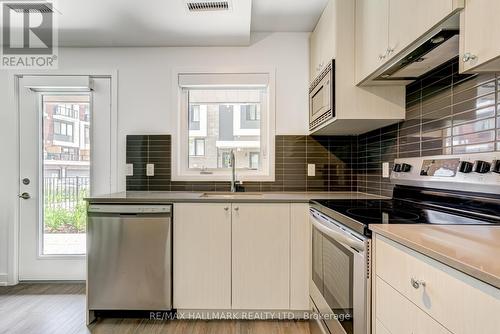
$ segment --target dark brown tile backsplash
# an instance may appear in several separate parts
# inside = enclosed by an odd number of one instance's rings
[[[276,192],[291,191],[355,191],[357,187],[357,178],[353,170],[355,162],[357,147],[356,137],[340,137],[334,136],[328,137],[292,136],[275,136],[275,182],[244,182],[245,191],[272,191]],[[127,139],[126,156],[127,163],[134,163],[134,176],[127,176],[127,190],[139,190],[188,191],[230,191],[230,182],[171,182],[171,139],[170,135],[128,135]],[[316,177],[307,177],[307,163],[314,163],[316,167]],[[146,163],[155,163],[155,176],[151,177],[146,176]]]
[[[456,154],[500,150],[500,73],[487,73],[476,75],[458,75],[458,59],[455,59],[407,86],[406,106],[406,118],[403,122],[358,136],[358,161],[356,167],[358,178],[358,191],[392,196],[392,186],[388,179],[382,178],[381,162],[387,161],[392,163],[395,158]]]

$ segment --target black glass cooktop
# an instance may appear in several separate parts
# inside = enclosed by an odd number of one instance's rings
[[[394,190],[392,199],[377,199],[323,200],[313,200],[311,206],[325,215],[365,235],[370,235],[368,224],[430,224],[453,225],[500,225],[500,194],[487,194],[425,188],[397,185]]]
[[[447,210],[443,208],[438,209],[424,204],[419,204],[402,200],[392,199],[386,200],[315,200],[314,202],[325,208],[357,221],[365,225],[372,224],[445,224],[470,225],[493,224],[500,224],[500,220],[497,220],[493,217],[474,215],[470,212],[456,212],[451,209]]]

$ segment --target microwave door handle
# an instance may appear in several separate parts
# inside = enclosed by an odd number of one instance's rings
[[[356,250],[361,252],[365,250],[365,246],[363,242],[357,241],[347,237],[345,235],[327,227],[312,216],[310,216],[310,219],[314,227],[315,227],[326,235],[330,237],[345,246],[346,248],[351,247]]]

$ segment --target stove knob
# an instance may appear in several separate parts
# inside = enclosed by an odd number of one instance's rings
[[[491,167],[491,172],[500,173],[500,160],[494,160]]]
[[[410,172],[412,166],[408,164],[404,163],[401,166],[401,171],[404,172]]]
[[[401,164],[395,164],[393,167],[393,171],[396,172],[401,172]]]
[[[480,173],[482,174],[486,173],[490,171],[491,164],[485,161],[477,160],[476,160],[473,167],[474,172]]]
[[[461,161],[459,165],[459,171],[462,173],[468,173],[472,172],[473,168],[473,164],[471,162],[465,161]]]

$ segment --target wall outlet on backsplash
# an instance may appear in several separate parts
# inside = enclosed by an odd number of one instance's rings
[[[126,168],[125,175],[128,176],[133,176],[133,165],[132,163],[128,163],[126,164]]]
[[[389,162],[383,162],[382,165],[382,177],[385,178],[389,178],[390,176]]]
[[[146,176],[154,176],[154,164],[146,164]]]
[[[315,176],[315,164],[308,164],[308,176]]]

